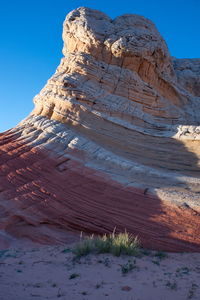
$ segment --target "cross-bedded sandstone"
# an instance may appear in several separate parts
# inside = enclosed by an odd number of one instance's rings
[[[28,237],[43,242],[64,241],[64,230],[83,230],[87,232],[111,232],[115,226],[121,231],[125,229],[139,236],[146,247],[176,251],[182,250],[195,251],[200,250],[200,216],[200,128],[199,124],[200,108],[200,91],[199,68],[200,64],[198,59],[179,59],[171,58],[166,44],[152,22],[138,15],[123,15],[113,20],[101,12],[81,7],[68,14],[63,26],[64,56],[56,71],[38,95],[34,99],[35,107],[32,113],[16,127],[0,135],[0,185],[1,229],[12,235]]]

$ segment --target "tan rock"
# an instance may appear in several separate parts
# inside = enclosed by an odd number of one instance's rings
[[[119,231],[126,229],[139,236],[146,247],[177,251],[200,251],[200,223],[199,219],[200,207],[200,127],[199,60],[180,60],[171,58],[165,42],[152,22],[138,15],[124,15],[112,20],[101,12],[82,7],[68,14],[64,23],[63,38],[64,42],[63,57],[56,71],[38,95],[34,99],[35,107],[32,113],[15,128],[0,136],[1,166],[0,206],[2,210],[1,228],[12,235],[29,237],[40,242],[63,241],[62,234],[54,234],[60,230],[84,230],[88,232],[109,232],[116,226]],[[52,227],[44,232],[41,224]]]

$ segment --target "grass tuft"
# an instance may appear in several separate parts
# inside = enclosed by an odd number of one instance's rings
[[[77,256],[75,257],[80,257],[85,256],[91,253],[99,254],[102,253],[110,253],[114,255],[115,256],[125,255],[129,255],[134,256],[139,254],[139,242],[138,238],[133,236],[125,231],[126,232],[117,234],[116,235],[115,231],[111,234],[106,234],[102,236],[93,237],[95,236],[93,235],[91,236],[86,238],[75,246],[73,250],[73,253]]]

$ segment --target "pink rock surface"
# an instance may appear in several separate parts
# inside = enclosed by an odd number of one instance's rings
[[[101,172],[87,167],[73,159],[65,159],[66,167],[60,168],[63,157],[61,159],[50,151],[40,150],[15,142],[15,135],[7,133],[3,138],[2,154],[0,162],[2,167],[0,172],[1,180],[1,229],[13,236],[21,238],[27,237],[36,242],[45,244],[65,242],[66,237],[64,232],[72,231],[77,232],[100,233],[111,232],[116,226],[118,231],[128,231],[140,237],[143,247],[173,251],[199,251],[200,239],[198,233],[200,229],[199,215],[191,209],[163,203],[156,196],[148,195],[148,191],[125,186],[112,180]]]

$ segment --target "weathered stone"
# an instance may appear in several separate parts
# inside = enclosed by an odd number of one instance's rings
[[[64,42],[63,57],[59,66],[40,93],[34,99],[35,107],[32,113],[16,127],[0,135],[0,187],[1,229],[14,236],[26,236],[42,243],[64,241],[63,230],[82,230],[88,232],[100,233],[112,231],[115,226],[120,232],[125,229],[139,236],[144,246],[156,249],[176,251],[200,251],[200,245],[200,159],[200,128],[199,124],[200,110],[200,92],[199,59],[179,59],[171,58],[165,42],[152,22],[138,15],[124,15],[112,20],[101,12],[82,7],[68,14],[64,23],[63,38]]]

